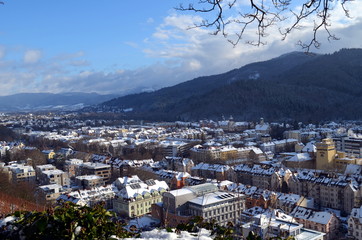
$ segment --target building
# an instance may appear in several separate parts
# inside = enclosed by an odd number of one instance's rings
[[[190,149],[191,159],[195,162],[205,162],[220,161],[224,161],[238,159],[238,149],[235,148],[231,146],[219,146],[197,145]]]
[[[279,210],[275,210],[262,212],[258,207],[256,213],[250,213],[250,208],[246,214],[242,214],[247,217],[240,217],[244,220],[241,226],[242,234],[243,236],[247,236],[252,231],[258,233],[261,237],[263,239],[275,238],[279,237],[284,238],[291,236],[295,237],[295,239],[322,240],[324,239],[325,233],[320,232],[303,227],[303,224],[298,223],[290,216],[285,214]]]
[[[208,193],[188,201],[188,211],[191,216],[201,216],[204,220],[209,221],[215,219],[219,225],[226,226],[230,222],[236,224],[237,221],[241,212],[241,211],[245,209],[245,197],[244,195],[227,192],[217,191],[216,192]]]
[[[69,160],[65,160],[64,169],[64,171],[68,172],[70,178],[75,177],[77,173],[77,169],[82,163],[83,165],[83,160],[79,159],[71,159]]]
[[[186,184],[186,180],[191,176],[189,173],[185,172],[179,172],[168,170],[161,170],[156,172],[159,179],[166,182],[170,187],[170,189],[179,189],[185,186]]]
[[[173,157],[180,156],[184,155],[192,146],[193,144],[191,141],[190,143],[181,141],[165,141],[167,140],[159,142],[162,149],[164,156]]]
[[[168,169],[181,172],[186,172],[191,173],[191,168],[194,167],[194,163],[191,159],[179,157],[168,157],[166,156],[163,161],[165,161],[167,164],[167,169]]]
[[[348,214],[354,207],[358,207],[361,199],[361,179],[362,178],[336,174],[330,175],[323,173],[310,170],[301,170],[296,173],[293,173],[287,182],[289,191],[293,193],[314,199],[315,207],[319,208],[320,207],[330,208],[342,210],[343,213]]]
[[[4,165],[4,170],[8,172],[11,180],[14,182],[35,182],[36,178],[36,173],[33,167],[32,166],[28,166],[24,164],[18,164],[12,163],[12,164],[5,166]]]
[[[55,170],[45,170],[40,172],[39,176],[37,176],[40,184],[42,185],[57,184],[61,185],[62,186],[68,186],[70,185],[70,181],[67,173],[63,171],[58,169],[53,169]]]
[[[345,152],[350,156],[354,156],[360,158],[362,158],[362,138],[350,137],[343,137],[339,138],[333,138],[333,139],[336,144],[337,151],[338,150],[344,152]]]
[[[332,139],[327,138],[322,140],[322,142],[316,144],[317,152],[316,164],[316,168],[321,170],[328,169],[333,169],[334,167],[334,160],[337,153],[335,146],[335,145]]]
[[[105,203],[105,208],[110,209],[108,208],[113,208],[113,200],[118,190],[114,185],[106,185],[108,186],[103,186],[94,188],[89,190],[79,190],[68,193],[64,193],[60,195],[57,199],[58,202],[63,201],[69,201],[81,206],[87,206],[92,207],[100,203]]]
[[[286,213],[289,214],[297,207],[303,207],[314,208],[314,199],[309,198],[295,194],[290,193],[288,194],[282,193],[278,193],[276,197],[275,206],[277,208],[282,210]]]
[[[52,150],[43,150],[42,152],[45,156],[47,160],[52,160],[54,158],[55,154],[56,153]]]
[[[40,176],[43,171],[56,170],[56,167],[54,165],[50,164],[46,164],[44,165],[40,165],[36,166],[36,170],[35,168],[36,174],[36,179],[39,181]]]
[[[192,176],[196,176],[204,178],[216,179],[220,181],[226,180],[230,174],[229,173],[229,172],[234,170],[229,166],[227,165],[217,164],[199,163],[191,169],[191,172]]]
[[[51,184],[47,185],[39,186],[38,191],[38,195],[41,199],[46,201],[47,202],[54,203],[58,197],[59,197],[62,192],[62,186],[58,184]]]
[[[152,215],[158,217],[165,226],[174,227],[181,223],[186,223],[191,218],[195,216],[201,216],[207,220],[215,219],[220,224],[224,226],[229,222],[231,222],[235,224],[238,218],[238,214],[245,208],[245,196],[243,195],[219,190],[214,184],[209,183],[201,184],[200,185],[190,186],[164,193],[162,203],[164,204],[156,205]]]
[[[82,175],[84,176],[79,176],[75,177],[75,184],[83,189],[91,189],[97,187],[103,186],[104,185],[104,181],[102,177],[95,175]]]
[[[353,208],[349,217],[347,221],[348,225],[348,237],[352,239],[361,239],[362,237],[362,205],[361,207],[355,208]]]
[[[340,221],[334,213],[325,211],[317,211],[310,209],[302,207],[295,207],[293,211],[290,214],[297,222],[302,224],[309,229],[325,233],[324,240],[332,240],[337,238],[339,230]]]
[[[76,175],[96,175],[102,177],[104,182],[105,183],[109,182],[111,175],[111,166],[107,164],[99,163],[92,163],[88,162],[81,164],[79,167],[79,174]]]
[[[162,194],[170,189],[169,188],[165,181],[161,181],[150,179],[144,182],[139,179],[138,176],[134,175],[135,176],[129,177],[118,178],[113,184],[118,188],[118,192],[113,202],[113,209],[117,214],[129,217],[139,217],[151,212],[151,205],[158,203],[162,201]]]
[[[362,160],[354,158],[353,156],[348,157],[347,158],[345,153],[337,151],[336,148],[335,144],[333,140],[329,138],[327,138],[322,140],[322,142],[316,144],[317,152],[316,164],[316,168],[322,170],[331,170],[343,172],[348,164],[362,164]]]

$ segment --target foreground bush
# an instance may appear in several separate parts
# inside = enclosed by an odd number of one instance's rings
[[[128,232],[124,229],[122,224],[112,221],[114,214],[104,209],[103,205],[98,205],[92,208],[84,206],[79,206],[68,202],[66,202],[59,206],[49,210],[41,212],[16,212],[13,216],[17,219],[13,222],[3,227],[0,232],[0,239],[50,239],[54,240],[61,239],[109,239],[113,237],[123,238],[134,237],[136,234]]]

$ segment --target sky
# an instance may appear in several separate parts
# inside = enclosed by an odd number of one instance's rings
[[[235,48],[222,36],[209,35],[212,29],[190,28],[195,23],[200,22],[205,15],[174,10],[181,2],[186,4],[192,0],[108,0],[104,1],[86,0],[64,0],[60,1],[38,0],[4,0],[0,7],[0,95],[7,95],[25,92],[95,92],[103,94],[114,93],[122,95],[142,91],[150,91],[169,86],[201,76],[222,73],[252,62],[263,61],[293,51],[304,51],[296,43],[300,40],[312,39],[311,30],[313,23],[310,19],[304,23],[304,28],[293,32],[282,42],[278,29],[290,26],[292,19],[287,19],[270,30],[263,46],[253,46],[244,42],[255,37],[255,28],[248,29],[240,43]],[[318,49],[310,50],[319,53],[331,53],[343,48],[362,48],[362,29],[361,18],[358,14],[362,11],[362,0],[357,0],[347,5],[352,18],[346,18],[338,3],[333,11],[331,31],[341,40],[328,42],[324,31],[318,36],[323,45]],[[251,9],[246,5],[238,5],[236,9]],[[238,26],[229,25],[230,33]],[[297,5],[291,9],[298,9]]]

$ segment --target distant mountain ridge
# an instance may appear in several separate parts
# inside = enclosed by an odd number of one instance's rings
[[[25,111],[29,111],[56,110],[77,110],[83,108],[87,106],[98,104],[116,97],[118,96],[116,94],[102,95],[95,93],[67,92],[69,93],[60,93],[56,94],[50,93],[21,93],[12,95],[4,96],[0,96],[0,111],[10,112]]]
[[[103,103],[94,108],[88,108],[87,111],[91,110],[115,111],[123,109],[132,109],[123,115],[126,117],[153,120],[195,120],[205,118],[218,118],[231,115],[238,119],[247,120],[254,120],[262,117],[272,120],[284,120],[288,119],[307,120],[319,120],[358,119],[362,117],[362,49],[343,49],[332,54],[318,55],[294,52],[266,61],[249,64],[222,74],[200,77],[174,86],[161,89],[157,91],[129,95],[113,99]]]

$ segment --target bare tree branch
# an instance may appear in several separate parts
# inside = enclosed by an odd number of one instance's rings
[[[244,5],[244,1],[238,0],[200,0],[190,4],[186,8],[182,4],[176,9],[182,11],[191,11],[206,16],[202,21],[189,28],[214,28],[211,34],[216,35],[221,34],[234,46],[238,45],[245,35],[247,30],[256,29],[256,40],[250,40],[248,39],[244,42],[257,46],[265,44],[264,40],[268,35],[267,31],[270,27],[286,20],[292,18],[291,26],[284,29],[278,28],[283,40],[295,30],[299,30],[303,28],[302,23],[308,21],[314,22],[314,26],[312,32],[311,40],[306,42],[299,41],[298,44],[307,51],[312,47],[319,48],[321,44],[318,39],[318,32],[323,31],[327,33],[327,40],[338,40],[338,38],[330,32],[330,17],[333,6],[340,4],[347,18],[350,17],[348,9],[345,7],[346,3],[352,2],[352,0],[310,0],[299,3],[300,8],[291,7],[292,0],[249,0],[250,6],[250,10]],[[237,26],[236,31],[230,30]]]

